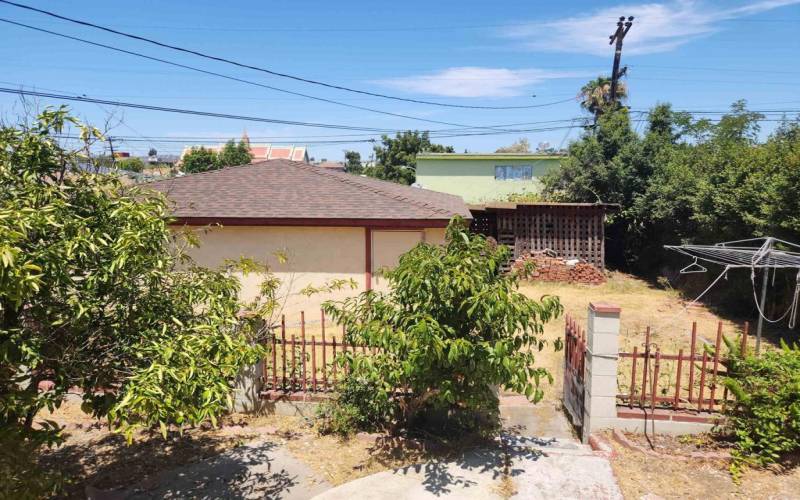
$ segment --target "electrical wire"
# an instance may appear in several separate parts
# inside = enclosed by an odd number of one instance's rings
[[[207,59],[280,77],[333,89],[392,100],[443,107],[469,109],[500,110],[525,109],[538,108],[558,104],[567,100],[533,105],[517,106],[489,106],[463,105],[407,98],[357,89],[329,83],[280,72],[218,56],[213,55],[159,41],[138,35],[124,32],[89,22],[61,15],[54,12],[7,0],[0,0],[1,3],[38,13],[62,20],[151,44],[176,51],[190,54]]]
[[[78,96],[74,96],[0,87],[0,93],[36,96],[37,97],[60,99],[81,102],[86,102],[132,108],[192,115],[248,121],[321,128],[379,132],[396,132],[396,129],[384,129],[333,124],[306,122],[227,114],[150,105],[131,103]]]
[[[4,18],[0,18],[0,21],[20,27],[83,43],[130,55],[196,72],[271,90],[340,106],[391,116],[435,124],[455,126],[465,128],[484,128],[491,129],[494,127],[483,127],[451,122],[441,121],[366,107],[285,89],[212,71],[206,70],[192,66],[156,57],[85,39],[33,26]]]

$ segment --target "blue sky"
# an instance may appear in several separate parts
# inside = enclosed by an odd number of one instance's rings
[[[502,124],[561,121],[503,128],[554,128],[549,130],[437,139],[462,151],[491,151],[524,136],[534,145],[546,141],[555,147],[577,136],[580,131],[561,128],[582,116],[577,101],[570,100],[586,80],[610,70],[613,52],[607,41],[620,14],[637,18],[626,40],[622,63],[628,66],[629,106],[643,110],[658,102],[671,102],[677,109],[724,110],[736,99],[747,99],[753,109],[800,110],[797,81],[800,76],[800,0],[717,1],[683,0],[646,3],[582,1],[543,2],[429,1],[382,2],[280,1],[269,2],[155,1],[120,2],[20,0],[29,5],[158,40],[290,74],[379,93],[446,103],[488,106],[517,106],[569,100],[555,105],[523,110],[464,110],[393,101],[315,86],[199,58],[0,4],[0,17],[256,82],[352,104],[437,121],[484,127]],[[384,129],[452,129],[457,127],[377,114],[310,100],[197,73],[0,23],[1,86],[82,94],[98,98],[223,113]],[[123,121],[110,132],[118,137],[174,137],[174,143],[157,139],[123,143],[115,146],[138,154],[154,146],[162,153],[181,151],[181,137],[238,137],[244,128],[255,142],[291,142],[308,145],[311,156],[341,160],[343,149],[357,149],[366,157],[372,149],[369,143],[323,144],[318,141],[369,139],[365,132],[246,122],[74,103],[74,112],[96,124],[103,123],[110,112]],[[0,94],[0,110],[5,120],[13,120],[20,110],[17,96]],[[765,133],[775,122],[764,122]],[[56,103],[43,98],[39,104]]]

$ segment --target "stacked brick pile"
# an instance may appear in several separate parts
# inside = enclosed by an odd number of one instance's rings
[[[571,265],[564,259],[547,255],[543,253],[534,253],[519,257],[512,266],[516,269],[523,268],[528,261],[534,265],[533,272],[529,275],[529,279],[533,281],[566,282],[570,283],[593,284],[601,284],[605,282],[605,277],[601,270],[586,262],[578,262]]]

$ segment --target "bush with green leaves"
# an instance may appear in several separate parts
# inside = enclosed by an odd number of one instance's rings
[[[75,166],[88,160],[81,152],[62,149],[57,138],[72,126],[86,140],[102,137],[98,130],[82,125],[62,108],[45,110],[32,126],[0,128],[0,425],[8,439],[19,438],[19,448],[55,443],[59,429],[35,420],[40,410],[58,408],[70,387],[83,389],[83,410],[99,417],[107,417],[111,425],[131,437],[137,427],[180,428],[211,421],[230,407],[233,382],[243,365],[253,363],[262,353],[255,329],[240,318],[239,282],[231,269],[211,270],[194,265],[183,250],[197,240],[193,233],[172,232],[163,195],[134,186],[124,186],[116,176],[84,172]],[[278,286],[273,280],[265,280],[264,290]],[[12,471],[2,470],[0,476],[9,477]]]
[[[387,392],[379,390],[375,383],[360,377],[348,375],[338,384],[335,399],[321,404],[318,408],[316,419],[317,428],[321,434],[334,434],[346,436],[358,431],[377,431],[386,429],[392,422],[395,405]]]
[[[733,463],[730,470],[737,475],[743,466],[750,465],[763,466],[780,461],[787,454],[800,451],[800,347],[796,345],[791,347],[783,343],[781,349],[767,351],[760,356],[739,356],[736,348],[730,344],[732,354],[728,363],[729,376],[724,379],[724,384],[735,397],[735,403],[726,408],[728,426],[736,440]]]
[[[204,148],[204,147],[193,148],[182,157],[180,165],[181,170],[186,173],[195,173],[213,170],[220,168],[218,162],[217,155],[213,150]]]
[[[414,426],[423,415],[454,414],[462,411],[495,415],[498,408],[497,386],[515,391],[537,402],[542,396],[540,381],[553,379],[546,369],[535,366],[535,352],[544,348],[543,324],[561,313],[562,309],[557,297],[545,296],[539,301],[531,300],[518,290],[519,277],[515,274],[504,274],[500,267],[510,256],[509,248],[470,233],[464,220],[456,217],[448,226],[445,245],[421,243],[402,256],[397,267],[386,274],[390,289],[386,292],[371,290],[338,303],[326,302],[324,311],[345,327],[347,343],[375,348],[375,354],[349,353],[341,359],[351,376],[372,386],[381,399],[392,403],[393,431]]]

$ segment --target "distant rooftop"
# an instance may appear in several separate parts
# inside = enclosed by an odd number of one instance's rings
[[[249,143],[250,152],[253,157],[253,162],[276,159],[281,159],[305,162],[309,162],[306,146],[284,145],[274,145],[266,143],[261,144]],[[218,152],[224,147],[224,143],[218,144],[196,145],[185,146],[181,154],[181,158],[193,149],[202,147],[208,150]]]
[[[416,156],[417,160],[494,160],[498,159],[515,160],[536,160],[561,159],[566,156],[562,154],[544,153],[421,153]]]

